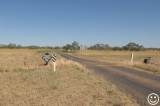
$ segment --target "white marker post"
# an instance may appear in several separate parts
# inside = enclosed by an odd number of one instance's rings
[[[132,51],[131,56],[131,64],[133,64],[133,58],[134,56]]]
[[[56,70],[56,62],[54,62],[54,73]]]
[[[52,61],[54,65],[54,73],[56,70],[56,55],[53,54],[52,57]]]

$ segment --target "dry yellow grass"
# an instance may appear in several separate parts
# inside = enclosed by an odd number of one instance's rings
[[[86,50],[88,51],[79,52],[81,51],[77,52],[77,54],[87,56],[93,57],[98,60],[112,63],[121,65],[130,66],[136,67],[139,68],[153,72],[157,74],[160,74],[160,51],[133,51],[134,55],[133,63],[131,66],[131,53],[133,52],[129,51],[104,51],[90,50]],[[156,63],[154,64],[149,64],[147,65],[143,64],[143,61],[145,57],[151,57],[151,62],[154,63]],[[155,64],[156,64],[158,64],[156,65]]]
[[[37,52],[33,50],[4,50],[4,49],[0,51],[0,55],[4,55],[0,59],[3,60],[7,57],[5,61],[0,63],[1,70],[0,73],[0,106],[13,105],[39,105],[68,106],[106,106],[119,105],[134,106],[139,105],[131,98],[129,98],[121,91],[116,86],[105,80],[100,76],[96,75],[90,70],[85,69],[84,67],[77,63],[72,61],[66,60],[57,55],[57,68],[55,73],[53,70],[53,66],[51,62],[48,66],[43,66],[44,62],[41,58],[43,54]],[[23,62],[26,61],[27,65],[25,67]],[[5,67],[8,71],[4,71]],[[6,52],[4,54],[3,50]],[[30,53],[30,55],[27,54]]]

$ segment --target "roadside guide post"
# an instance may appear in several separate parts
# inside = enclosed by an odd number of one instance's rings
[[[56,70],[56,55],[54,54],[52,54],[52,61],[54,64],[54,73]]]
[[[131,56],[131,64],[133,64],[133,56],[134,56],[132,51]]]

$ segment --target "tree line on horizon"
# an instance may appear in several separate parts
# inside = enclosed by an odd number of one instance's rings
[[[113,51],[120,50],[120,51],[123,50],[137,51],[150,50],[160,50],[160,48],[146,48],[142,45],[136,44],[138,43],[131,42],[126,45],[121,47],[116,46],[114,47],[112,47],[107,44],[100,43],[102,44],[98,43],[93,45],[87,48],[90,50],[115,50]],[[79,50],[80,48],[80,46],[78,42],[75,41],[71,44],[65,44],[67,45],[63,46],[63,49],[68,50]]]
[[[126,45],[121,47],[115,46],[117,47],[112,47],[107,44],[99,43],[93,45],[87,48],[90,50],[115,50],[113,51],[120,50],[120,51],[123,50],[137,51],[148,50],[160,50],[160,48],[146,48],[142,45],[137,44],[133,42],[131,42]],[[56,46],[52,47],[54,46],[38,46],[34,45],[28,46],[17,45],[13,43],[7,44],[9,45],[0,44],[0,48],[4,48],[15,49],[63,49],[67,51],[70,50],[79,50],[80,48],[80,46],[78,42],[76,41],[72,42],[74,43],[69,44],[69,43],[62,47]]]
[[[4,48],[15,49],[55,49],[57,47],[47,46],[38,46],[34,45],[28,46],[23,46],[19,44],[20,45],[13,44],[15,43],[11,43],[7,45],[3,44],[0,44],[0,48]]]

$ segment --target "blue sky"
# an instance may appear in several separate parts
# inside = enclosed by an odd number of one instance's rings
[[[108,44],[111,46],[123,46],[130,42],[134,42],[145,46],[146,47],[156,47],[160,48],[160,0],[0,0],[0,44],[4,44],[13,43],[24,45],[31,45],[48,46],[46,45],[55,46],[62,46],[67,43],[71,43],[74,41],[78,41],[80,44],[89,46],[98,43],[103,43]]]

